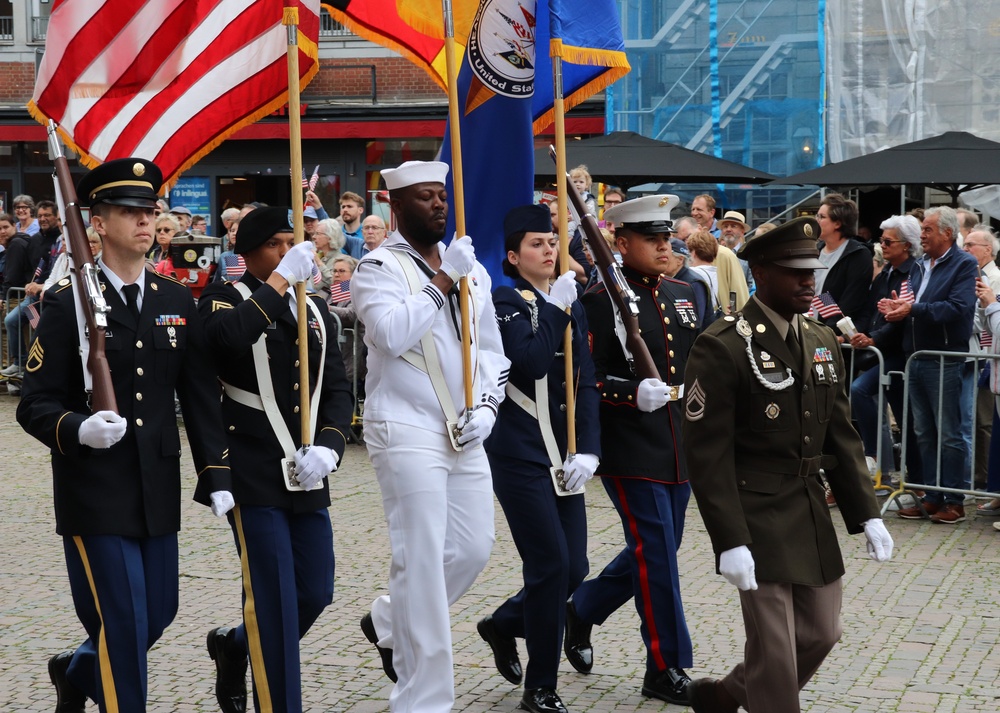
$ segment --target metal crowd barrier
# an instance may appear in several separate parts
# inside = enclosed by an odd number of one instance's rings
[[[901,426],[902,439],[901,469],[899,486],[890,495],[882,509],[883,515],[891,502],[896,501],[905,493],[912,495],[919,506],[920,499],[914,490],[937,491],[981,498],[1000,497],[1000,493],[975,489],[976,419],[976,405],[979,392],[979,379],[982,362],[991,360],[990,356],[981,352],[951,352],[928,350],[920,350],[910,356],[906,363],[904,374],[904,421]],[[945,362],[962,358],[964,369],[971,360],[973,371],[973,391],[971,399],[971,440],[966,444],[968,467],[965,481],[969,488],[953,488],[942,486],[941,477],[942,440],[940,436],[942,428],[942,408],[944,396],[941,386]],[[938,365],[938,388],[936,416],[937,445],[933,471],[936,475],[933,483],[918,484],[914,483],[908,485],[905,480],[907,470],[905,465],[910,414],[910,384],[911,368],[916,359],[936,358]],[[929,470],[927,464],[922,464],[925,481]],[[992,368],[998,368],[995,361]]]
[[[34,331],[27,322],[26,317],[22,316],[17,329],[22,330],[28,330],[23,339],[17,338],[12,341],[7,331],[5,322],[0,322],[0,341],[2,341],[2,359],[0,359],[0,368],[5,368],[13,364],[15,359],[23,364],[26,355],[20,351],[25,348],[25,344],[30,344]],[[3,302],[3,317],[5,318],[15,309],[20,306],[25,298],[25,292],[24,288],[13,287],[8,289]],[[17,384],[22,380],[20,374],[8,377],[0,375],[0,380]],[[12,347],[16,347],[16,353],[12,353]]]
[[[876,430],[877,436],[876,459],[876,469],[874,487],[876,491],[892,491],[889,477],[883,482],[882,466],[884,451],[883,430],[886,425],[886,393],[893,375],[898,375],[902,376],[902,372],[886,372],[884,358],[882,352],[875,347],[856,349],[845,343],[842,347],[851,353],[848,362],[848,381],[846,386],[849,400],[853,403],[853,397],[851,386],[858,375],[856,371],[856,352],[870,352],[877,358],[879,376],[876,402],[877,416]]]

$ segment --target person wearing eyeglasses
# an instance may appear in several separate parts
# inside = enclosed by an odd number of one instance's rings
[[[903,349],[903,322],[888,322],[877,306],[881,299],[913,293],[908,285],[915,272],[922,270],[916,258],[920,255],[920,223],[911,215],[894,215],[881,224],[882,235],[880,242],[885,263],[881,271],[870,286],[867,303],[855,322],[858,333],[850,339],[851,346],[857,350],[875,346],[882,354],[884,372],[903,372],[907,356]],[[877,423],[877,398],[880,375],[876,356],[871,352],[861,352],[855,355],[855,370],[868,369],[854,379],[851,386],[852,413],[862,437],[869,472],[874,476],[879,435]],[[903,379],[897,375],[891,377],[887,398],[897,422],[903,424]],[[908,417],[909,430],[906,462],[910,480],[915,472],[919,473],[920,463],[916,437],[913,433],[913,419]],[[888,432],[888,418],[883,418],[881,472],[886,473],[894,469],[891,436]],[[887,475],[882,482],[888,484]]]
[[[1000,294],[1000,270],[994,261],[998,253],[998,241],[992,229],[985,225],[977,225],[966,235],[962,249],[976,258],[980,271],[979,281],[991,290],[986,294]],[[985,487],[987,479],[989,447],[991,439],[994,405],[993,393],[987,388],[981,388],[988,385],[985,380],[987,376],[981,382],[976,398],[975,425],[976,433],[974,458],[975,462],[974,477],[977,484]],[[977,305],[970,351],[988,352],[993,339],[985,312],[985,305],[980,301]]]
[[[35,203],[33,199],[30,195],[23,194],[15,197],[13,201],[13,206],[14,216],[17,220],[17,232],[29,235],[34,235],[39,232],[40,228],[38,221],[34,216]]]
[[[174,272],[170,251],[171,243],[174,237],[181,229],[180,223],[171,213],[161,213],[155,224],[155,245],[147,256],[155,271],[165,275],[172,276]]]

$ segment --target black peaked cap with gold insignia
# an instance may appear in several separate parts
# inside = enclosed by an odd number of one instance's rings
[[[106,162],[95,168],[81,178],[77,186],[78,199],[82,205],[93,206],[98,203],[152,209],[156,207],[157,195],[163,183],[162,172],[153,162],[139,158],[123,158]]]
[[[819,225],[813,217],[800,217],[787,222],[770,231],[755,237],[745,243],[738,253],[738,257],[748,261],[750,265],[771,264],[798,269],[826,269],[825,265],[818,259],[819,253],[817,242],[819,235]]]

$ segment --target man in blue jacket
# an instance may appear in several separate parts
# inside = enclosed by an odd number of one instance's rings
[[[953,208],[942,206],[926,211],[921,230],[921,243],[925,255],[922,275],[916,272],[911,279],[916,300],[886,299],[878,306],[889,322],[904,321],[904,351],[909,354],[922,350],[943,351],[963,353],[968,351],[976,305],[975,285],[979,270],[975,258],[954,246],[959,230],[957,217]],[[969,488],[970,451],[963,437],[964,421],[972,418],[972,409],[962,409],[962,403],[972,403],[966,392],[973,387],[971,378],[964,378],[965,362],[963,358],[945,358],[942,363],[937,356],[913,361],[910,366],[909,383],[915,431],[918,439],[923,471],[922,483],[960,489]],[[962,493],[928,491],[920,504],[898,511],[903,519],[919,519],[928,515],[934,523],[954,524],[965,519]],[[938,463],[938,441],[942,452]]]

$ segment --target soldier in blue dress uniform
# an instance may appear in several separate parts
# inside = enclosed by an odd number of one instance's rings
[[[243,580],[243,625],[213,629],[208,636],[208,649],[217,666],[217,700],[225,713],[246,711],[246,670],[249,651],[256,710],[293,713],[301,711],[299,642],[333,597],[334,559],[327,476],[337,468],[344,451],[352,412],[352,398],[331,317],[322,298],[310,294],[307,304],[309,384],[299,384],[299,338],[294,285],[311,277],[315,247],[307,241],[294,246],[288,208],[262,207],[248,214],[240,224],[234,252],[244,256],[247,270],[237,282],[213,283],[203,293],[198,303],[224,392],[222,411],[230,446],[235,506],[228,514],[241,561]],[[300,389],[309,388],[313,445],[302,448]],[[283,459],[294,463],[294,479],[283,467]]]
[[[621,517],[625,538],[625,549],[595,578],[579,585],[568,607],[565,649],[571,665],[587,674],[594,664],[590,630],[634,596],[648,655],[642,690],[642,694],[684,706],[690,679],[683,669],[692,665],[692,646],[681,603],[677,558],[690,491],[680,441],[684,369],[688,353],[702,327],[690,284],[661,277],[671,264],[671,208],[678,203],[676,196],[660,195],[630,200],[606,212],[606,219],[616,223],[616,241],[623,260],[622,272],[638,298],[638,325],[659,377],[639,379],[632,373],[616,328],[616,315],[603,283],[582,298],[589,322],[592,351],[601,398],[600,411],[602,461],[597,473]]]
[[[515,280],[515,287],[500,286],[492,294],[505,352],[511,363],[506,399],[500,404],[497,424],[485,444],[495,489],[523,563],[524,587],[477,625],[482,637],[491,645],[499,672],[513,683],[521,683],[522,673],[514,638],[525,638],[529,658],[520,708],[537,713],[566,711],[556,689],[567,598],[583,580],[588,571],[586,517],[583,484],[594,475],[600,452],[597,389],[587,339],[587,322],[572,271],[550,284],[558,254],[558,239],[553,236],[548,208],[536,204],[514,208],[505,216],[506,254],[503,271]],[[571,446],[575,455],[567,460],[566,382],[564,337],[567,326],[572,324],[576,404],[576,442]]]
[[[174,618],[178,605],[178,531],[181,523],[180,442],[173,394],[179,397],[198,478],[195,500],[208,505],[211,493],[232,487],[215,381],[199,315],[189,289],[172,279],[144,269],[145,256],[153,241],[153,213],[162,179],[158,166],[142,159],[130,158],[106,162],[83,177],[78,185],[79,202],[91,206],[91,224],[103,238],[103,253],[97,265],[99,282],[109,309],[105,348],[118,410],[92,413],[80,363],[79,334],[71,278],[65,278],[46,294],[45,309],[27,361],[17,419],[25,430],[51,448],[57,534],[62,536],[74,606],[89,638],[74,651],[60,654],[49,660],[49,673],[58,693],[57,712],[84,713],[87,697],[97,702],[101,711],[145,711],[147,687],[147,653]]]

